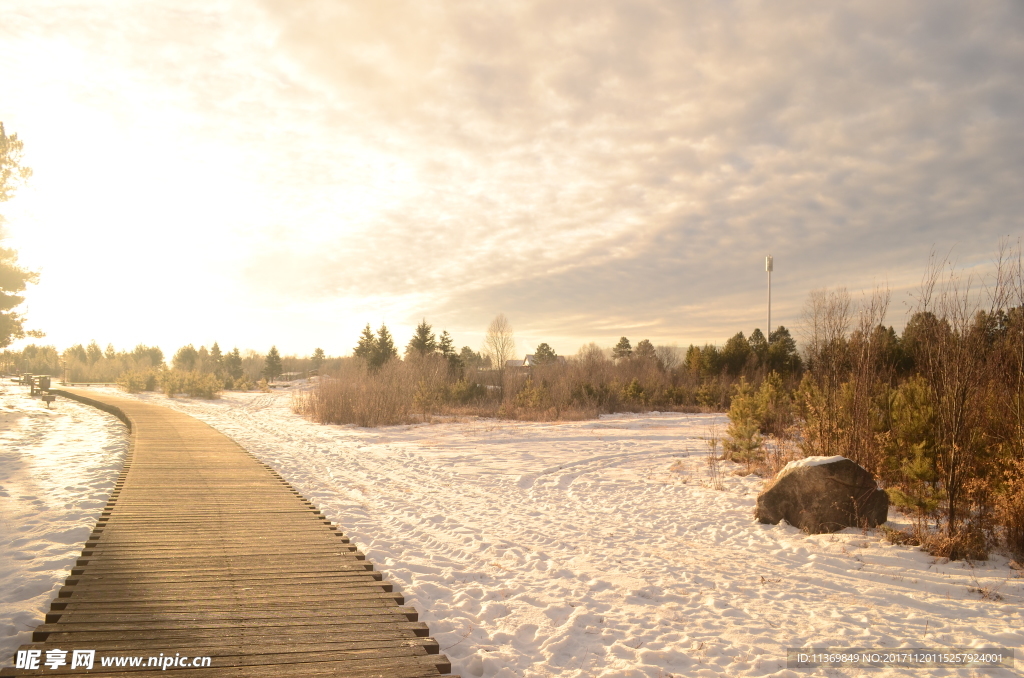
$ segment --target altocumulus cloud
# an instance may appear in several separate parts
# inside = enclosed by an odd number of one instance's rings
[[[776,255],[777,319],[792,325],[809,289],[830,284],[864,288],[885,280],[898,290],[915,284],[932,245],[971,264],[987,259],[1001,236],[1022,233],[1024,163],[1024,11],[1018,2],[679,2],[668,0],[457,1],[220,0],[208,2],[99,3],[15,0],[1,35],[10,49],[3,63],[14,73],[16,50],[32,55],[32,41],[65,40],[80,58],[77,102],[114,112],[120,129],[156,128],[200,178],[165,172],[152,193],[173,192],[162,219],[187,229],[162,243],[219,271],[238,311],[227,329],[211,304],[210,327],[255,335],[267,308],[290,309],[287,322],[306,333],[327,308],[358,326],[385,313],[391,325],[412,324],[423,316],[455,332],[479,332],[499,310],[532,336],[561,338],[560,352],[590,340],[607,341],[633,329],[659,341],[716,341],[763,323],[764,254]],[[209,194],[202,210],[189,207],[188,195]],[[168,246],[148,248],[157,260]]]
[[[328,244],[324,264],[291,279],[306,293],[415,295],[426,311],[457,325],[481,324],[498,309],[561,335],[611,334],[609,317],[626,327],[658,321],[651,334],[722,336],[761,318],[762,256],[771,250],[786,266],[782,294],[792,317],[808,288],[833,284],[864,285],[887,278],[898,286],[917,277],[930,246],[958,246],[967,258],[989,254],[1001,235],[1020,233],[1024,204],[1015,185],[1024,168],[1021,74],[1024,70],[1023,11],[1016,3],[824,3],[760,2],[709,3],[581,1],[507,3],[266,1],[264,5],[281,31],[276,47],[293,59],[305,76],[337,101],[358,103],[358,128],[411,166],[409,194],[344,239]]]

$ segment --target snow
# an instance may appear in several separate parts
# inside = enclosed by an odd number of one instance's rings
[[[816,466],[837,462],[846,458],[840,455],[833,456],[811,456],[789,462],[781,470],[778,475],[781,476],[789,472],[798,468]]]
[[[751,517],[761,479],[736,475],[737,466],[723,462],[724,491],[714,491],[708,477],[703,436],[712,426],[724,427],[724,415],[662,413],[606,416],[594,421],[545,423],[468,419],[376,429],[312,424],[291,412],[292,391],[229,393],[214,401],[174,399],[148,393],[134,396],[191,414],[227,434],[277,470],[342,528],[418,611],[458,673],[465,677],[560,676],[856,676],[860,669],[786,669],[786,648],[1007,647],[1018,651],[1017,669],[985,669],[985,676],[1019,676],[1024,638],[1024,582],[1000,555],[973,565],[940,561],[914,548],[888,544],[873,530],[809,536],[787,526],[760,525]],[[922,675],[921,669],[873,669],[875,676]],[[962,675],[955,670],[928,669],[928,675]],[[989,600],[969,589],[990,590]],[[23,575],[4,571],[5,582]],[[33,519],[23,512],[12,523]]]
[[[61,399],[48,410],[40,400],[29,397],[27,388],[7,382],[0,384],[0,666],[5,666],[18,645],[31,642],[31,632],[43,619],[45,612],[78,557],[110,494],[128,448],[126,427],[114,418],[91,407]]]

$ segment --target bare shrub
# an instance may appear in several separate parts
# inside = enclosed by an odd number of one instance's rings
[[[996,509],[999,523],[1003,526],[1005,544],[1010,553],[1019,561],[1024,560],[1024,459],[1017,459],[1012,462],[1010,468],[1006,471],[1002,490],[996,498]]]
[[[787,431],[784,435],[772,438],[765,444],[763,459],[760,466],[757,470],[758,474],[767,479],[774,479],[783,468],[790,462],[801,458],[800,451],[793,439],[793,431]]]
[[[704,441],[707,448],[705,459],[708,470],[709,478],[712,488],[719,491],[724,489],[721,472],[720,463],[721,456],[719,452],[720,434],[716,426],[712,426],[705,432]]]
[[[368,369],[366,361],[358,358],[352,358],[343,362],[339,370],[333,374],[320,377],[314,388],[296,396],[293,407],[296,412],[321,424],[353,424],[365,427],[372,427],[411,423],[417,384],[414,373],[403,361],[391,360],[375,370]]]
[[[962,523],[959,528],[951,533],[947,531],[937,532],[927,532],[918,536],[922,549],[934,556],[947,558],[951,560],[988,560],[988,549],[984,533],[972,523]]]

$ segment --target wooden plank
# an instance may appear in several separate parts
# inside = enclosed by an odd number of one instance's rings
[[[228,638],[244,638],[257,640],[264,636],[301,638],[321,636],[332,639],[342,638],[349,639],[382,631],[409,631],[418,636],[429,637],[428,627],[423,622],[397,621],[356,621],[331,625],[295,625],[283,627],[258,626],[254,627],[226,627],[218,630],[216,637],[222,640]],[[33,642],[84,642],[92,640],[125,640],[140,641],[144,640],[166,642],[173,639],[182,641],[183,647],[191,639],[211,638],[211,634],[206,629],[176,628],[172,629],[140,629],[132,631],[114,630],[100,631],[92,630],[39,632],[38,628],[33,634]]]
[[[341,587],[370,587],[374,589],[389,592],[394,588],[392,583],[365,576],[337,576],[333,577],[296,575],[290,574],[276,580],[277,584],[289,584],[301,586],[324,584]],[[98,580],[63,586],[58,590],[58,598],[80,597],[86,595],[121,592],[130,594],[137,591],[147,592],[153,589],[150,582],[138,582],[122,580],[117,582]],[[165,591],[204,589],[214,594],[217,589],[235,590],[275,584],[275,580],[270,578],[233,579],[230,583],[225,583],[220,577],[197,581],[185,579],[174,582],[162,582],[160,588]]]
[[[132,449],[80,557],[53,602],[45,620],[33,633],[33,644],[19,649],[86,649],[146,657],[201,649],[216,662],[210,668],[173,669],[201,676],[418,676],[446,674],[451,667],[413,608],[404,606],[404,600],[339,529],[274,471],[214,429],[183,414],[138,401],[76,393],[74,397],[119,415],[132,430]],[[112,676],[164,667],[103,667],[97,664],[89,675]],[[26,672],[8,668],[0,671],[1,676],[61,673],[48,670]]]
[[[218,572],[170,574],[154,572],[139,572],[135,573],[115,573],[103,575],[73,575],[65,579],[65,586],[74,586],[148,584],[159,584],[224,582],[223,574]],[[310,579],[327,581],[340,580],[363,580],[368,578],[379,582],[384,580],[381,572],[362,569],[350,569],[340,570],[336,568],[314,569],[296,565],[286,570],[271,572],[234,573],[232,582],[253,581],[265,581],[269,584],[280,583],[282,579],[292,579],[296,581]]]
[[[330,641],[321,636],[312,637],[308,642],[300,642],[294,637],[283,639],[277,636],[263,636],[259,645],[230,643],[220,638],[198,638],[190,641],[189,647],[194,653],[202,647],[204,655],[213,652],[220,654],[241,654],[243,650],[255,655],[268,654],[310,652],[318,649],[337,649],[342,650],[408,646],[423,647],[427,654],[438,654],[440,649],[434,638],[413,636],[408,632],[378,632],[359,635],[358,639],[345,641]],[[88,641],[84,643],[71,641],[60,643],[40,643],[20,646],[18,650],[41,649],[86,649],[103,650],[108,653],[122,652],[139,649],[136,643],[124,641]],[[172,654],[182,651],[181,645],[154,641],[146,646],[147,650]]]

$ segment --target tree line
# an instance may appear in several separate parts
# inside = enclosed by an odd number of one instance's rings
[[[984,558],[992,547],[1003,543],[1019,558],[1024,558],[1024,270],[1020,250],[1002,246],[997,257],[996,273],[984,288],[943,260],[931,260],[902,334],[883,323],[891,300],[888,290],[879,290],[857,305],[844,289],[812,291],[804,312],[803,367],[789,376],[773,367],[761,380],[743,380],[733,387],[726,449],[730,456],[749,465],[781,465],[780,447],[800,455],[846,456],[880,477],[892,503],[914,517],[913,529],[889,534],[895,542],[920,544],[934,554],[952,558]]]

